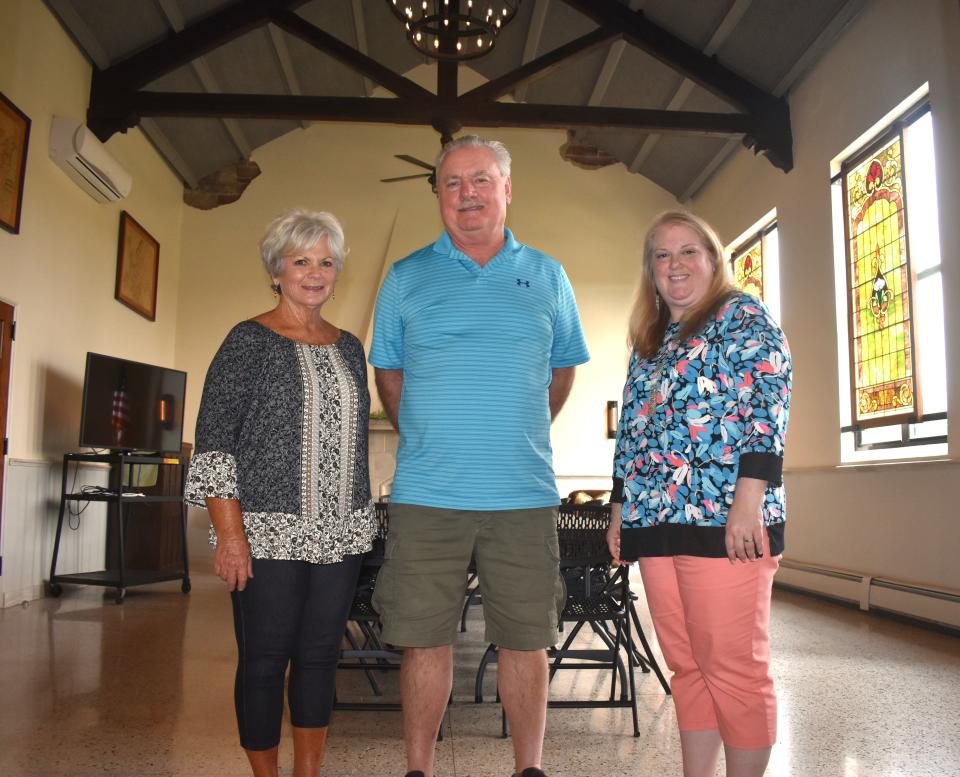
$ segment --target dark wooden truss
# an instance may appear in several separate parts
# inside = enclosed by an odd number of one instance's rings
[[[233,4],[105,70],[94,70],[87,121],[91,129],[103,141],[138,124],[142,118],[161,116],[346,121],[431,125],[448,141],[462,126],[548,128],[615,127],[661,133],[744,135],[744,144],[786,172],[793,164],[789,108],[785,99],[775,98],[615,0],[562,0],[598,25],[595,30],[470,91],[458,96],[456,62],[439,62],[436,94],[427,90],[304,20],[294,11],[309,0],[237,0]],[[394,94],[392,98],[165,92],[143,91],[149,83],[234,39],[269,22],[308,43]],[[734,106],[738,113],[720,113],[498,102],[499,98],[517,87],[547,75],[563,64],[619,39],[634,45]]]

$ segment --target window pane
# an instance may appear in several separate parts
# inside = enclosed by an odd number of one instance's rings
[[[906,129],[904,136],[906,159],[908,211],[910,238],[910,261],[914,272],[921,273],[926,269],[940,264],[941,259],[940,252],[939,225],[936,192],[936,180],[931,113],[927,112]]]
[[[902,439],[902,429],[900,424],[893,425],[867,428],[862,430],[861,435],[861,444],[871,444],[884,442],[899,441]]]
[[[947,411],[947,394],[946,361],[942,277],[940,272],[917,281],[914,295],[917,314],[918,348],[918,363],[921,379],[922,413],[927,414]]]
[[[765,232],[763,239],[763,253],[764,257],[763,276],[763,300],[777,322],[781,321],[779,286],[779,246],[778,227],[774,227]]]
[[[916,389],[913,375],[911,307],[903,196],[903,159],[900,138],[896,136],[882,148],[846,173],[848,234],[849,294],[852,324],[854,389],[856,393],[855,422],[905,414],[914,410]]]
[[[946,418],[941,420],[930,421],[909,425],[911,439],[920,439],[939,436],[946,436],[948,432],[948,422]]]
[[[752,244],[743,248],[739,254],[732,260],[732,268],[735,282],[738,288],[762,300],[764,296],[763,277],[764,270],[763,241],[759,238]]]

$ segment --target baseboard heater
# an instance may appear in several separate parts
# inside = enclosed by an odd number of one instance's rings
[[[930,611],[937,601],[945,602],[958,608],[956,613],[960,616],[960,592],[903,582],[891,579],[782,559],[780,567],[784,570],[834,579],[856,587],[856,591],[848,591],[853,595],[848,596],[832,591],[815,591],[831,596],[856,602],[863,611],[878,609],[896,612],[925,620],[931,620],[955,627],[960,624],[953,622],[953,618],[936,616]],[[921,606],[917,612],[898,606],[890,606],[871,602],[871,589],[880,589],[922,598],[929,606]],[[800,587],[785,581],[781,584],[794,588]]]

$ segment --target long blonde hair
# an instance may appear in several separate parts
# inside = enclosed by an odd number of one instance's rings
[[[682,321],[680,336],[684,340],[699,331],[736,289],[728,264],[724,258],[722,245],[715,231],[707,222],[687,211],[677,210],[663,212],[654,219],[645,236],[643,246],[642,273],[629,321],[628,345],[641,357],[650,358],[658,351],[671,318],[669,307],[657,291],[653,266],[656,233],[659,228],[672,224],[679,224],[690,228],[698,235],[712,261],[714,270],[712,282],[703,300],[686,313]]]

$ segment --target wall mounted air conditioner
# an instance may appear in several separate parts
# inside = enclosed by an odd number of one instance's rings
[[[60,117],[53,117],[50,135],[50,157],[86,192],[100,203],[117,201],[127,196],[132,188],[132,177],[109,153],[88,128],[78,121]]]

